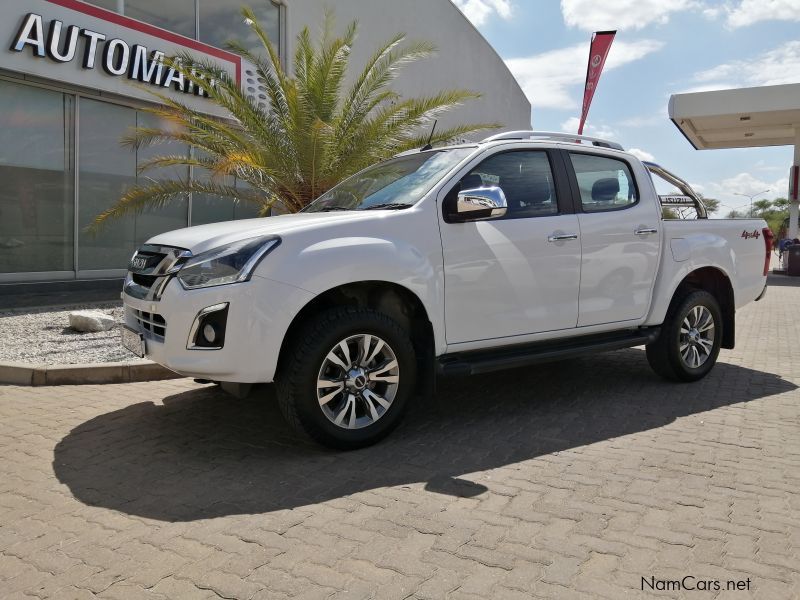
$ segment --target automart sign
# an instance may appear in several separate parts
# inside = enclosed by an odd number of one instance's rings
[[[28,46],[36,57],[47,58],[59,63],[69,63],[76,58],[79,42],[83,45],[81,64],[84,69],[94,69],[99,60],[103,70],[110,76],[126,76],[130,79],[165,88],[173,87],[177,91],[208,97],[207,88],[215,86],[213,79],[205,86],[196,86],[191,80],[187,80],[181,72],[172,67],[165,67],[163,60],[165,56],[163,51],[155,50],[148,54],[148,48],[140,44],[129,45],[125,40],[117,38],[108,39],[105,34],[72,25],[65,27],[63,22],[57,19],[50,20],[46,39],[42,16],[31,12],[25,18],[10,48],[16,52],[24,52]]]
[[[154,97],[141,88],[143,83],[155,91],[180,96],[180,100],[203,112],[220,114],[220,110],[207,100],[207,90],[215,84],[212,80],[203,86],[194,85],[178,71],[164,63],[164,58],[185,51],[199,58],[214,60],[239,82],[241,78],[241,61],[236,55],[97,7],[72,0],[6,0],[5,15],[19,7],[19,20],[8,19],[0,27],[6,28],[7,50],[0,55],[0,67],[17,72],[152,101]]]

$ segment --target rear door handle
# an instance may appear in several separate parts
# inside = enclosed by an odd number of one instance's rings
[[[548,236],[548,242],[554,242],[572,240],[578,240],[578,234],[566,234],[556,233]]]
[[[634,235],[641,236],[658,233],[658,230],[655,228],[639,228],[634,231]]]

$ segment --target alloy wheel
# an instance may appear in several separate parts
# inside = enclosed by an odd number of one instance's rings
[[[344,429],[359,429],[372,425],[387,413],[396,395],[399,384],[399,365],[394,352],[384,340],[377,336],[369,334],[357,334],[346,338],[335,344],[324,358],[317,377],[317,399],[324,414],[333,424]]]
[[[681,325],[679,347],[681,359],[686,366],[695,369],[703,365],[709,358],[714,348],[715,334],[715,325],[713,316],[710,310],[702,305],[696,305],[688,312]]]

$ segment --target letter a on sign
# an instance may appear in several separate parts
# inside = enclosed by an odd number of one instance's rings
[[[590,105],[597,87],[598,82],[615,35],[617,31],[603,31],[594,33],[591,40],[583,102],[578,134],[582,134],[585,122],[588,115]]]
[[[41,57],[45,57],[45,43],[42,19],[40,15],[33,13],[29,13],[23,22],[11,47],[11,50],[21,53],[26,45],[30,45],[34,50],[35,56]]]

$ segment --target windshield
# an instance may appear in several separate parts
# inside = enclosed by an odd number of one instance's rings
[[[453,149],[417,153],[392,159],[369,167],[345,180],[321,196],[305,208],[303,212],[321,212],[341,210],[397,209],[406,208],[416,203],[438,182],[441,177],[474,151],[474,148],[455,148]]]

